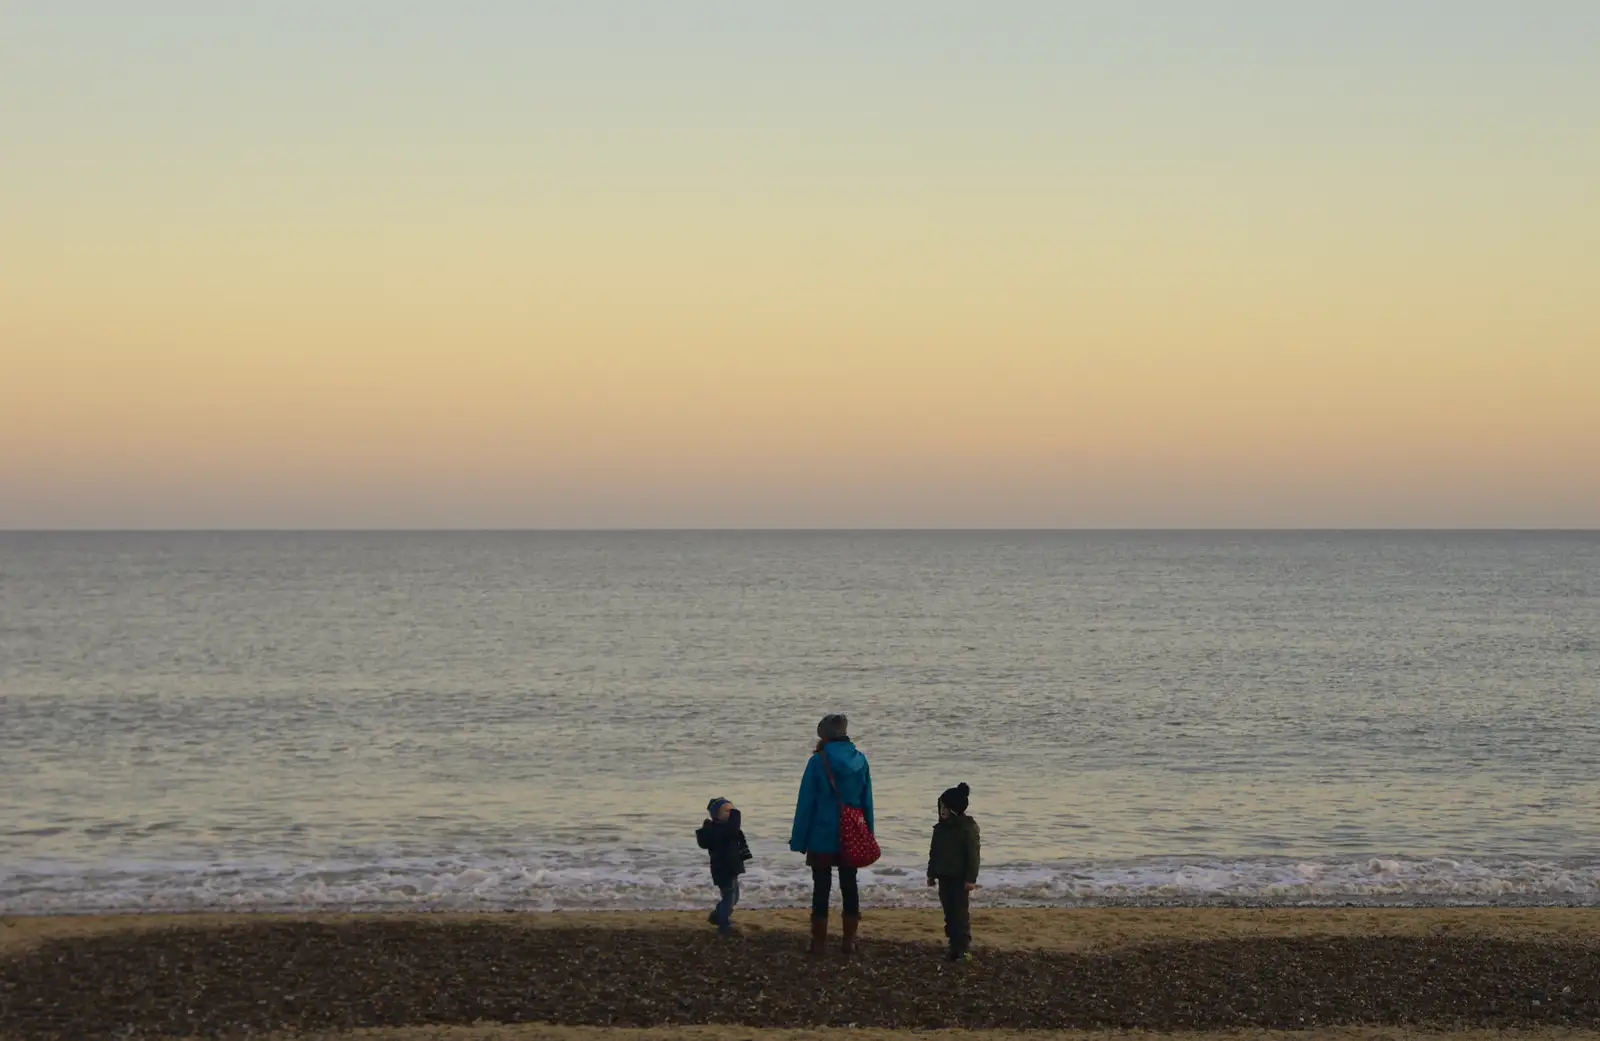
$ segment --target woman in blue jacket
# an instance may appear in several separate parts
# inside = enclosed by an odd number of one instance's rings
[[[825,716],[816,728],[819,739],[815,752],[809,759],[800,786],[789,848],[804,855],[813,875],[811,956],[822,956],[826,945],[833,868],[837,868],[843,907],[843,954],[853,954],[860,911],[856,868],[844,864],[840,856],[840,797],[846,805],[862,808],[867,827],[875,832],[871,779],[868,761],[847,737],[847,717],[839,713]],[[838,789],[837,797],[822,760],[825,755]]]

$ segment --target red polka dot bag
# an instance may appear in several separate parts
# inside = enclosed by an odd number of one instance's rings
[[[818,753],[839,807],[839,832],[840,862],[854,868],[868,867],[881,857],[880,846],[868,825],[862,808],[847,805],[841,796],[825,751]]]

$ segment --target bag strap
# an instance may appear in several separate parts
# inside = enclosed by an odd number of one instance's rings
[[[816,753],[821,760],[828,781],[838,803],[842,807],[847,805],[842,797],[833,774],[826,751],[827,744],[825,743]]]

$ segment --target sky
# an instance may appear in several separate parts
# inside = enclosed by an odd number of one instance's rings
[[[1600,527],[1600,5],[1588,0],[1251,0],[767,2],[288,0],[0,3],[0,528]]]

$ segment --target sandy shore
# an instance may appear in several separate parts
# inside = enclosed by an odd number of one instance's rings
[[[965,1027],[963,1038],[1149,1036],[1204,1038],[1334,1037],[1365,1041],[1422,1036],[1600,1039],[1600,909],[1193,909],[980,909],[974,917],[978,957],[968,966],[945,966],[936,955],[942,936],[937,914],[914,910],[867,912],[863,958],[812,962],[800,956],[806,916],[798,910],[742,913],[738,939],[720,942],[699,913],[558,913],[456,915],[162,915],[0,918],[0,1037],[25,1041],[53,1038],[222,1036],[383,1041],[712,1041],[939,1036],[939,1027]]]
[[[1600,908],[1387,908],[1243,909],[1209,908],[973,909],[973,929],[976,942],[983,947],[1016,950],[1103,950],[1139,944],[1256,937],[1457,935],[1494,937],[1511,940],[1600,940]],[[703,929],[702,912],[536,912],[465,914],[158,914],[0,917],[0,957],[45,940],[132,930],[227,927],[245,922],[299,921],[328,923],[407,920],[441,923],[494,922],[528,928]],[[937,911],[914,909],[867,910],[862,935],[888,940],[942,942],[942,925]],[[807,930],[807,913],[797,909],[738,912],[738,923],[747,932]]]

